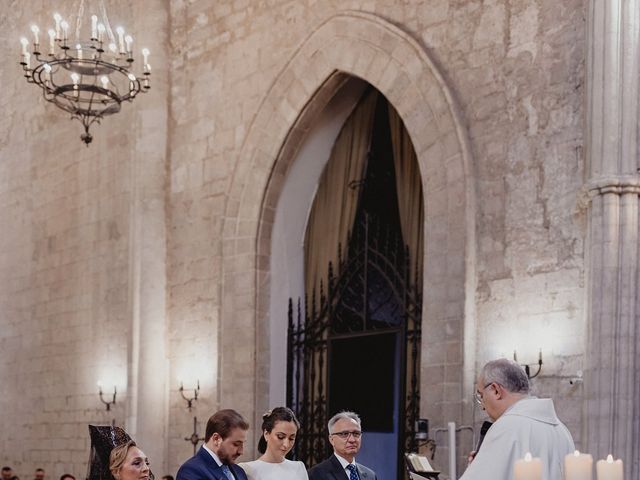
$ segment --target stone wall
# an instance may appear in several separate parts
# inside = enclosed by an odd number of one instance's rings
[[[145,394],[163,393],[146,410],[146,415],[167,415],[164,394],[165,366],[152,362],[159,352],[165,358],[164,309],[164,245],[165,220],[164,207],[168,84],[167,66],[160,63],[168,32],[168,12],[160,2],[146,2],[147,9],[124,2],[111,2],[109,13],[113,28],[120,24],[135,34],[136,50],[146,43],[157,46],[152,90],[132,104],[123,105],[121,113],[91,127],[94,141],[88,149],[80,140],[81,124],[45,101],[36,87],[25,83],[19,63],[19,37],[30,37],[30,24],[37,23],[43,33],[54,24],[52,16],[55,10],[69,20],[79,2],[24,1],[4,4],[0,31],[4,45],[0,82],[3,90],[0,135],[0,380],[2,391],[0,402],[0,463],[12,466],[21,479],[29,477],[38,466],[45,469],[50,480],[68,471],[81,478],[85,475],[89,449],[87,423],[126,425],[133,435],[150,438],[159,431],[147,420],[148,427],[139,427],[145,415],[135,406]],[[118,390],[117,403],[109,413],[99,401],[97,382],[101,379],[108,398],[115,384]],[[157,378],[146,375],[136,359],[146,357]],[[162,441],[147,447],[157,459],[164,456]],[[161,437],[166,430],[166,420],[159,423]],[[153,315],[155,327],[143,329]],[[85,17],[84,34],[91,23]]]
[[[583,219],[576,202],[582,181],[582,151],[585,2],[505,1],[360,2],[241,1],[220,3],[172,4],[173,46],[169,267],[171,325],[191,325],[190,331],[223,331],[216,381],[223,381],[215,399],[222,405],[233,404],[250,417],[268,403],[255,355],[267,317],[259,315],[260,289],[269,278],[260,253],[268,252],[268,224],[275,205],[260,187],[280,159],[279,131],[294,127],[302,110],[300,104],[313,98],[318,71],[289,68],[306,40],[327,21],[343,11],[369,12],[408,33],[434,61],[459,107],[470,138],[476,196],[477,323],[467,332],[456,314],[441,323],[442,332],[434,332],[444,348],[426,368],[435,375],[440,401],[450,407],[433,424],[442,426],[448,419],[469,422],[468,386],[463,380],[469,358],[463,350],[463,335],[478,334],[477,363],[517,348],[521,360],[535,362],[541,346],[546,369],[534,388],[541,393],[559,396],[559,408],[577,437],[581,433],[579,410],[569,407],[581,394],[580,387],[570,387],[568,380],[581,366],[584,348],[583,281]],[[356,50],[342,43],[338,50],[348,65]],[[362,31],[355,25],[336,26],[336,36]],[[282,82],[288,86],[275,101],[268,93]],[[443,292],[437,296],[463,298],[465,292]],[[273,111],[263,122],[260,113]],[[275,171],[286,176],[286,165]],[[454,261],[444,268],[457,269]],[[374,64],[375,58],[359,59]]]
[[[423,412],[436,428],[450,420],[471,423],[471,381],[478,363],[516,349],[521,360],[535,363],[541,346],[545,364],[542,376],[535,380],[536,392],[557,397],[559,413],[579,440],[581,387],[567,384],[584,362],[584,220],[577,201],[583,178],[585,0],[414,0],[277,0],[108,2],[108,11],[152,45],[153,90],[94,128],[94,144],[87,150],[78,139],[81,128],[41,99],[19,74],[17,38],[27,33],[31,18],[49,16],[47,1],[13,2],[0,31],[6,45],[17,45],[1,55],[9,67],[0,72],[3,88],[0,139],[0,377],[4,392],[0,401],[0,458],[24,477],[40,465],[56,476],[68,469],[81,476],[87,452],[86,423],[115,420],[131,429],[149,453],[156,475],[173,472],[193,451],[187,441],[196,415],[202,435],[206,418],[218,407],[235,407],[254,422],[269,404],[260,350],[268,349],[267,309],[269,236],[280,185],[296,153],[280,151],[284,144],[294,149],[323,103],[319,86],[337,64],[379,87],[405,117],[424,168],[423,181],[437,210],[427,224],[427,268],[432,272],[425,295],[436,313],[427,310],[423,359]],[[114,373],[123,390],[113,413],[106,414],[96,396],[96,377]],[[187,388],[199,379],[202,389],[194,411],[187,411],[177,389],[181,378]],[[437,462],[446,465],[446,450],[439,448]],[[453,280],[439,285],[438,274]],[[461,433],[463,451],[471,444]],[[429,64],[432,77],[419,73]]]

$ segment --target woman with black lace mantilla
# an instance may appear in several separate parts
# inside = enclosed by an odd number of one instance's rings
[[[97,426],[89,425],[91,440],[91,450],[87,480],[155,480],[149,466],[149,460],[143,452],[122,428],[109,426]]]

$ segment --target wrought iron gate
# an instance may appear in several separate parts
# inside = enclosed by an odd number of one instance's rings
[[[304,461],[309,467],[327,458],[331,452],[326,426],[329,416],[336,412],[328,412],[329,392],[329,351],[332,340],[366,335],[397,332],[400,336],[400,379],[404,378],[400,388],[400,397],[405,403],[400,407],[398,457],[402,461],[404,451],[415,451],[415,423],[418,418],[419,404],[419,385],[418,380],[421,325],[421,294],[416,285],[420,285],[415,272],[410,272],[408,250],[404,247],[398,230],[383,226],[365,213],[357,224],[345,259],[340,253],[336,273],[332,264],[328,264],[328,285],[320,287],[319,299],[314,296],[302,306],[299,299],[294,311],[293,301],[289,299],[287,403],[299,415],[302,426],[294,451],[294,457]]]

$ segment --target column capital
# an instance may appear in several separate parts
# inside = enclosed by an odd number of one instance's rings
[[[579,211],[585,211],[588,209],[592,199],[598,196],[612,193],[621,196],[621,195],[632,194],[640,195],[640,175],[611,175],[594,178],[586,182],[578,192],[577,206]]]
[[[640,175],[618,175],[614,176],[604,176],[592,179],[585,184],[584,188],[590,199],[594,196],[608,193],[612,193],[620,195],[632,193],[633,194],[640,194]]]

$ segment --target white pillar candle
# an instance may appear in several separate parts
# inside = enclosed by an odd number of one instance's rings
[[[532,458],[531,453],[527,453],[524,458],[515,462],[514,467],[514,480],[542,480],[542,463],[540,458]]]
[[[455,422],[448,422],[448,435],[449,457],[449,475],[453,480],[457,480],[456,461],[456,426]],[[149,71],[149,67],[147,63],[147,71]]]
[[[609,454],[606,460],[599,460],[596,465],[597,480],[623,480],[623,463],[620,459],[613,461],[613,455]]]
[[[582,454],[577,450],[572,454],[566,455],[564,461],[564,468],[565,480],[592,480],[593,462],[592,456],[588,454]]]

